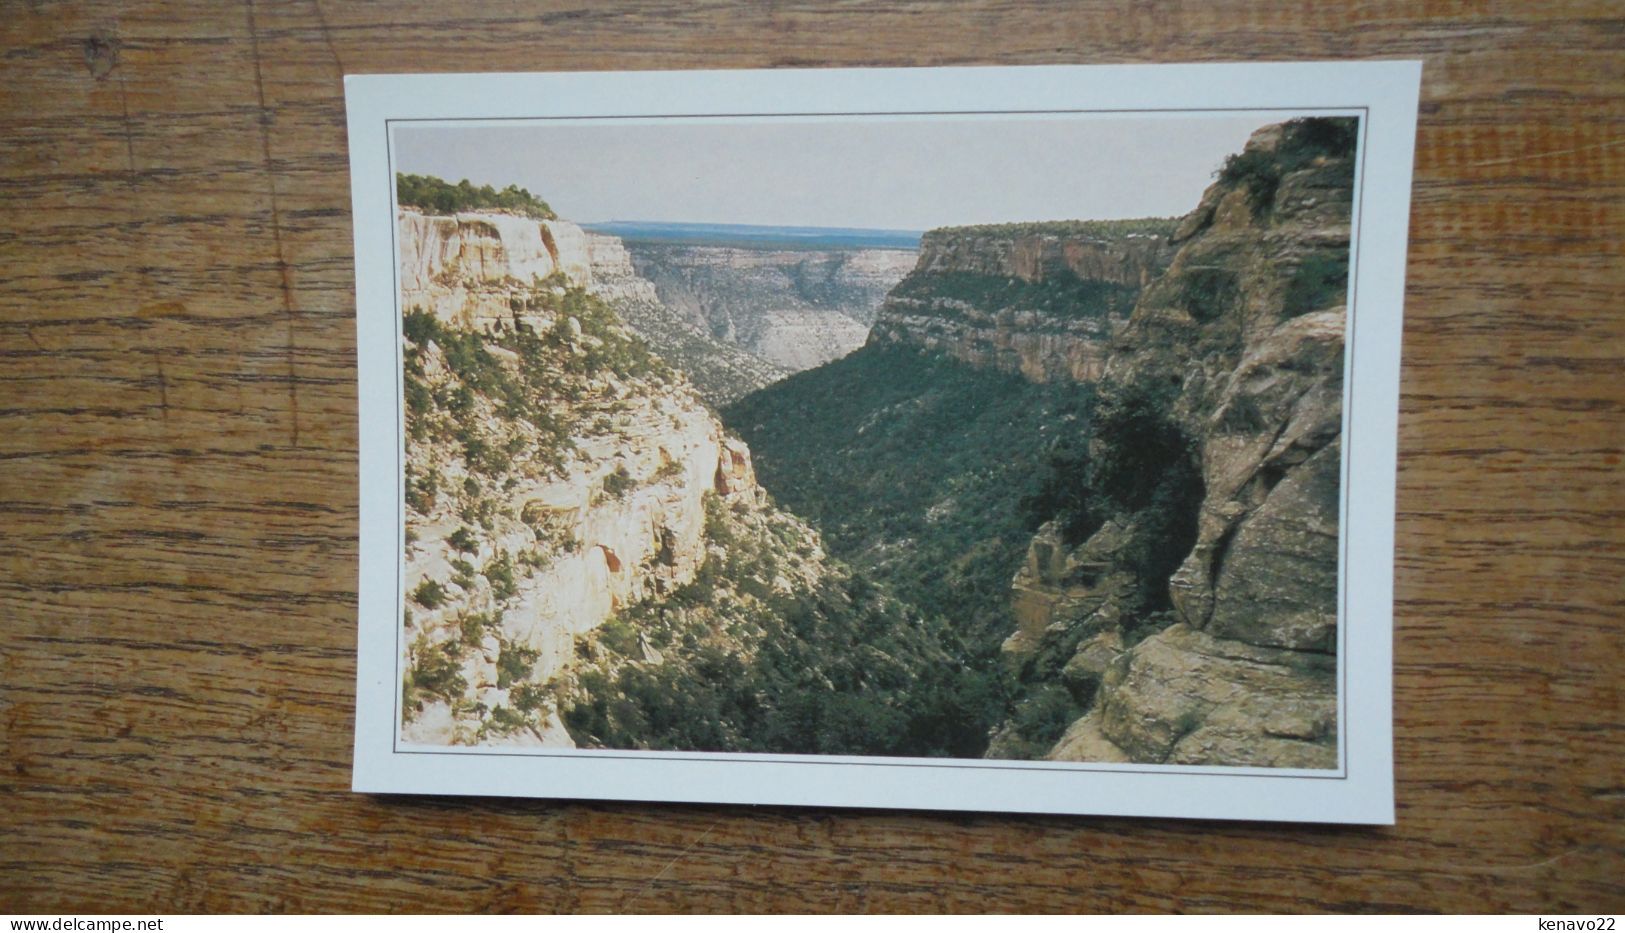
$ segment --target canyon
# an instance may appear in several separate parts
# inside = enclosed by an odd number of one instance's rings
[[[407,418],[407,544],[402,737],[411,742],[971,757],[1328,769],[1338,766],[1338,558],[1344,334],[1353,174],[1351,122],[1308,118],[1262,128],[1220,168],[1196,207],[1182,218],[1023,223],[930,230],[917,250],[628,241],[561,220],[488,211],[399,215]]]
[[[923,606],[956,614],[970,656],[1002,670],[1008,706],[991,720],[988,757],[1328,769],[1337,766],[1337,560],[1343,345],[1353,173],[1351,122],[1306,119],[1262,128],[1224,165],[1191,214],[1171,220],[1043,223],[934,230],[923,238],[919,264],[884,301],[866,346],[840,361],[770,386],[723,411],[749,442],[772,495],[824,528],[836,555],[872,566]],[[881,497],[877,486],[851,477],[859,464],[895,489],[930,488]],[[886,378],[908,386],[895,393],[871,385]],[[957,432],[945,418],[976,425],[976,435]]]

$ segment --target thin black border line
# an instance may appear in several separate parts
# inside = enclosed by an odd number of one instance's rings
[[[705,119],[809,117],[832,116],[842,117],[1052,115],[1105,113],[1109,114],[1293,112],[1370,110],[1367,105],[1322,105],[1300,107],[1279,106],[1194,108],[1143,108],[968,110],[844,111],[806,111],[775,113],[744,112],[626,114],[567,114],[517,117],[511,116],[481,117],[397,117],[385,119],[386,128],[391,123],[499,122],[536,122],[569,120],[592,121],[607,121],[637,119],[673,119],[682,120]]]
[[[393,689],[392,755],[403,755],[641,761],[675,761],[909,768],[933,768],[1060,773],[1085,773],[1345,781],[1349,779],[1348,734],[1346,709],[1348,668],[1345,646],[1349,621],[1347,574],[1347,520],[1350,497],[1348,436],[1352,435],[1355,331],[1358,275],[1357,256],[1363,225],[1369,106],[1322,105],[1310,107],[1255,107],[843,112],[581,115],[518,117],[450,117],[386,118],[384,130],[389,191],[396,372],[395,413],[396,443],[396,555],[395,618],[403,617],[405,598],[402,591],[404,508],[404,436],[402,393],[398,225],[396,221],[392,123],[528,122],[654,119],[767,118],[822,116],[876,117],[895,116],[957,116],[1122,113],[1184,113],[1361,111],[1359,210],[1351,237],[1351,294],[1346,316],[1345,350],[1348,368],[1340,458],[1344,512],[1339,521],[1340,559],[1339,582],[1343,595],[1339,624],[1338,664],[1340,671],[1338,702],[1339,774],[1311,775],[1234,773],[1241,768],[1218,766],[1220,770],[1199,770],[1202,766],[1167,766],[1184,768],[1178,772],[1092,767],[1103,763],[1078,762],[1067,768],[998,764],[976,759],[950,759],[942,763],[900,761],[877,755],[875,761],[832,761],[819,755],[740,759],[735,752],[697,752],[680,755],[643,754],[603,755],[594,752],[626,750],[578,750],[574,753],[445,751],[400,748],[401,693]],[[401,679],[400,641],[405,624],[395,624],[394,680]]]
[[[1341,610],[1338,627],[1339,707],[1338,727],[1341,765],[1345,780],[1350,770],[1347,720],[1348,676],[1349,663],[1347,645],[1352,618],[1348,574],[1351,547],[1348,528],[1352,511],[1352,488],[1354,477],[1351,463],[1352,453],[1350,442],[1354,432],[1356,369],[1356,310],[1358,301],[1358,258],[1364,214],[1364,202],[1367,186],[1366,160],[1368,155],[1369,109],[1364,107],[1360,124],[1358,198],[1350,246],[1350,284],[1345,341],[1347,373],[1344,395],[1340,461],[1342,477],[1343,511],[1339,518],[1339,540],[1340,560],[1338,581],[1341,594]],[[1392,721],[1392,705],[1390,701],[1389,716]]]

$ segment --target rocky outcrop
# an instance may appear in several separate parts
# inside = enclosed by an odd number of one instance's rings
[[[868,248],[786,249],[633,241],[628,245],[638,273],[653,282],[663,304],[683,316],[694,326],[723,342],[738,346],[787,371],[808,369],[842,356],[863,344],[876,311],[885,295],[914,266],[915,252],[908,250]]]
[[[1335,766],[1336,694],[1327,687],[1335,671],[1335,660],[1328,656],[1260,647],[1238,640],[1217,638],[1180,623],[1137,645],[1134,650],[1106,667],[1097,708],[1073,724],[1046,757],[1052,760],[1131,761],[1194,765],[1220,764],[1313,769]]]
[[[1341,410],[1346,279],[1352,193],[1352,135],[1334,122],[1310,120],[1264,128],[1231,163],[1173,236],[1177,251],[1164,274],[1149,284],[1112,340],[1100,378],[1101,397],[1179,439],[1201,488],[1187,519],[1195,541],[1175,569],[1152,571],[1143,548],[1124,547],[1124,538],[1179,511],[1161,497],[1110,517],[1082,543],[1069,549],[1052,526],[1041,532],[1013,586],[1019,626],[1006,645],[1007,656],[1031,666],[1048,651],[1066,658],[1046,661],[1088,709],[1047,753],[1052,759],[1242,765],[1323,769],[1337,766],[1336,649]],[[1109,455],[1102,444],[1132,445],[1137,439],[1097,437],[1091,449],[1097,458]],[[1152,583],[1167,609],[1143,597]]]
[[[540,220],[506,213],[484,212],[432,215],[405,208],[397,216],[399,283],[403,311],[419,306],[451,326],[480,330],[511,323],[524,309],[518,305],[536,282],[557,276],[578,286],[590,283],[592,260],[586,233],[573,223],[557,220]]]
[[[591,276],[591,288],[594,293],[617,307],[658,304],[659,300],[653,283],[639,275],[634,267],[631,256],[624,243],[619,237],[597,233],[587,233],[587,251]]]
[[[1113,520],[1090,538],[1085,547],[1068,548],[1057,522],[1046,523],[1030,542],[1026,559],[1012,582],[1012,611],[1017,627],[1001,648],[1007,656],[1024,657],[1038,649],[1044,638],[1055,626],[1066,626],[1082,619],[1086,625],[1102,618],[1114,624],[1118,621],[1117,604],[1133,583],[1132,573],[1116,559],[1126,543],[1127,529],[1122,521]],[[1107,627],[1096,625],[1097,631]]]
[[[1127,222],[1031,224],[936,229],[923,236],[918,264],[885,300],[869,337],[870,342],[911,344],[943,352],[974,365],[1021,373],[1039,383],[1059,379],[1094,381],[1103,373],[1111,338],[1126,319],[1140,290],[1162,272],[1171,254],[1167,234],[1173,230],[1172,222],[1135,221]]]

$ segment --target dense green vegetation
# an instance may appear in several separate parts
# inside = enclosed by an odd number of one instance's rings
[[[1028,236],[1049,236],[1072,238],[1100,236],[1115,237],[1134,235],[1161,237],[1170,237],[1179,224],[1180,218],[1141,218],[1114,220],[1064,220],[1019,222],[938,228],[925,234],[927,238],[942,235],[991,235],[1005,237]]]
[[[434,176],[397,173],[397,204],[403,207],[415,207],[429,213],[444,214],[466,211],[496,211],[546,220],[556,219],[556,215],[547,203],[523,188],[513,185],[498,190],[489,185],[475,186],[466,178],[454,185]]]
[[[785,516],[731,508],[709,499],[706,530],[711,552],[695,579],[668,596],[650,598],[622,612],[578,645],[578,666],[571,683],[560,687],[564,722],[579,746],[788,753],[963,757],[979,755],[986,742],[986,724],[1000,708],[993,681],[964,664],[953,628],[890,597],[882,585],[839,564],[814,565],[806,530]],[[661,659],[646,664],[644,644]],[[800,578],[820,565],[822,574]]]
[[[934,316],[946,318],[951,306],[942,303],[941,298],[961,301],[980,311],[992,313],[1007,309],[1039,311],[1054,319],[1122,317],[1129,313],[1140,291],[1139,287],[1080,277],[1068,271],[1058,272],[1035,281],[969,272],[911,273],[894,288],[889,297],[901,299],[936,300],[933,310]]]
[[[1169,608],[1165,583],[1195,542],[1197,510],[1204,491],[1194,443],[1169,416],[1179,387],[1161,379],[1103,384],[1095,409],[1093,432],[1063,439],[1049,450],[1040,489],[1021,503],[1030,528],[1054,519],[1060,526],[1064,543],[1075,546],[1089,538],[1109,519],[1132,519],[1136,532],[1114,558],[1118,563],[1135,568],[1142,586],[1129,607],[1136,614]]]
[[[1233,308],[1240,297],[1239,275],[1236,270],[1222,264],[1189,267],[1177,283],[1178,288],[1177,303],[1199,323],[1206,323],[1217,319]]]
[[[760,479],[787,507],[820,527],[833,554],[853,564],[869,568],[876,578],[928,616],[947,619],[960,636],[966,663],[994,678],[998,645],[1011,632],[1008,585],[1027,548],[1033,526],[1021,504],[1038,496],[1052,447],[1086,435],[1093,389],[1075,384],[1036,385],[1014,375],[981,370],[951,359],[896,345],[875,345],[751,395],[723,412],[726,421],[751,444]],[[985,710],[981,699],[964,705]],[[982,726],[998,721],[996,712]]]
[[[1179,386],[1163,379],[1100,386],[1040,385],[905,347],[880,344],[762,390],[724,411],[726,419],[751,445],[762,481],[787,507],[821,527],[832,553],[868,571],[927,617],[942,617],[958,632],[963,662],[980,676],[959,681],[972,692],[956,702],[963,715],[981,711],[983,733],[1006,720],[1014,733],[1004,749],[1040,755],[1087,706],[1087,699],[1067,689],[1058,673],[1077,646],[1081,631],[1061,632],[1014,670],[1000,663],[999,644],[1014,630],[1008,587],[1037,527],[1056,520],[1069,547],[1081,543],[1111,519],[1131,529],[1114,560],[1134,569],[1139,589],[1122,595],[1122,627],[1129,642],[1168,624],[1167,580],[1194,542],[1202,484],[1191,442],[1169,415]]]

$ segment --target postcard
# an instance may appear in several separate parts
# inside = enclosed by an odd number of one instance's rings
[[[1392,823],[1391,589],[1401,307],[1420,66],[1414,62],[353,76],[346,79],[355,232],[360,423],[360,594],[354,788],[359,791],[1366,823]]]

